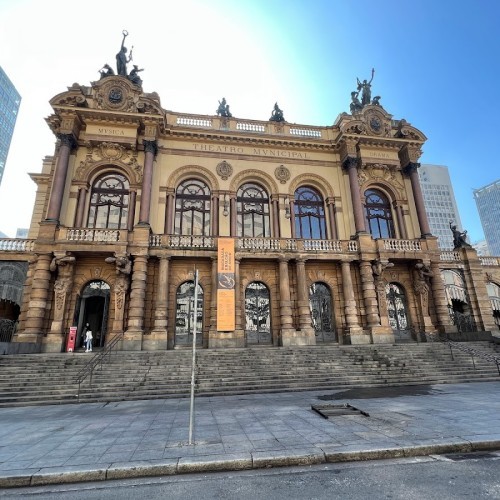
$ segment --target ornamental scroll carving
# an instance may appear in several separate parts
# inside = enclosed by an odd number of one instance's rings
[[[120,144],[107,142],[103,142],[95,146],[88,144],[86,145],[87,149],[85,160],[81,161],[75,172],[74,180],[83,181],[87,178],[90,170],[96,165],[100,163],[114,163],[122,166],[133,174],[136,183],[142,182],[142,167],[137,160],[137,152],[126,148]]]
[[[291,177],[291,174],[288,168],[287,168],[283,165],[281,165],[275,169],[275,178],[279,180],[281,184],[285,184]]]
[[[233,168],[228,162],[224,160],[217,165],[216,170],[217,174],[224,180],[226,180],[233,175]]]

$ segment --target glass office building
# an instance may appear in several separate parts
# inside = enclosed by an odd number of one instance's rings
[[[479,189],[474,190],[474,196],[488,247],[491,255],[496,256],[500,256],[500,226],[499,222],[500,218],[500,179],[492,183]]]
[[[21,100],[21,96],[16,89],[2,68],[0,66],[0,183],[1,183],[12,137],[16,121]]]

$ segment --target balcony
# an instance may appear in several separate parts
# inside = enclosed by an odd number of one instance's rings
[[[285,252],[304,253],[354,253],[358,251],[358,242],[351,240],[344,241],[338,240],[313,240],[274,238],[236,238],[236,251],[257,253],[264,252],[277,252],[281,253]],[[191,250],[216,250],[217,246],[217,238],[213,237],[199,236],[150,235],[150,248],[186,249]]]

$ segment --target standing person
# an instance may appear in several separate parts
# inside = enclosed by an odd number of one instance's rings
[[[87,322],[86,328],[85,341],[86,347],[86,351],[84,352],[92,352],[92,341],[93,339],[92,332],[89,327],[89,325]]]

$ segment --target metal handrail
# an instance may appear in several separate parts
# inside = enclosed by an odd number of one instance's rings
[[[444,339],[439,335],[430,335],[431,340],[434,341],[437,339],[438,341],[446,344],[450,348],[450,352],[453,362],[455,359],[453,353],[453,348],[455,348],[470,355],[471,355],[473,366],[476,370],[475,360],[474,362],[474,356],[481,358],[487,361],[494,362],[496,365],[500,377],[500,355],[492,354],[464,345],[463,343],[452,341],[448,339]]]
[[[111,358],[112,349],[116,346],[119,341],[123,339],[124,332],[120,332],[114,336],[101,352],[95,354],[85,365],[78,373],[75,379],[75,383],[78,383],[78,392],[77,397],[79,402],[80,398],[80,393],[81,383],[90,375],[90,387],[92,387],[92,379],[94,370],[98,365],[100,370],[102,368],[103,362],[108,355],[108,363]]]

